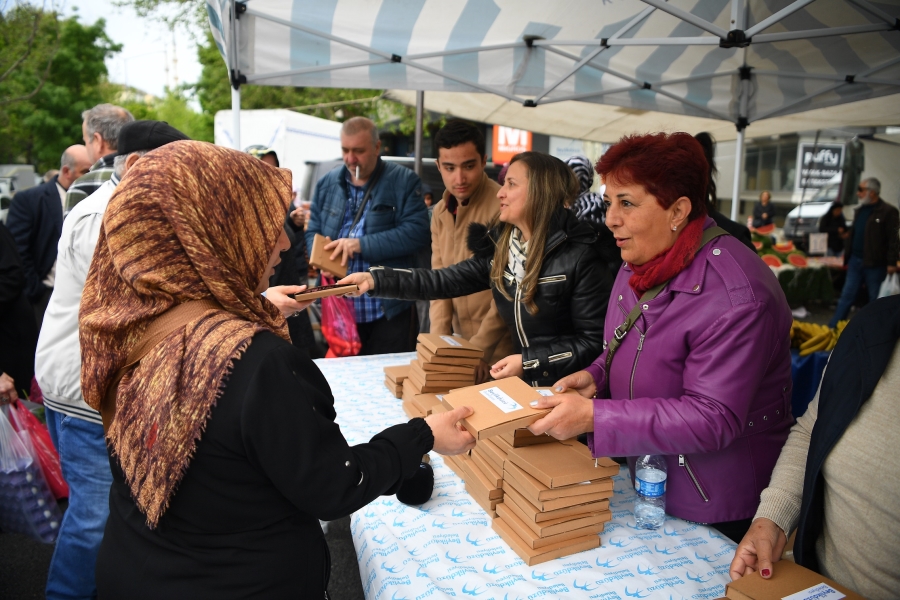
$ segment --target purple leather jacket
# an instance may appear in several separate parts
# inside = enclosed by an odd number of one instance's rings
[[[668,466],[666,513],[691,521],[713,523],[752,518],[791,427],[791,365],[789,332],[793,316],[774,274],[755,254],[732,236],[720,236],[703,247],[690,265],[670,282],[656,298],[644,304],[642,314],[622,341],[610,367],[610,399],[594,399],[594,432],[587,437],[594,456],[629,456],[632,474],[635,455],[665,454]],[[627,263],[618,271],[605,321],[604,339],[608,339],[639,300],[628,284],[631,270]],[[601,394],[607,381],[605,350],[589,368]],[[708,217],[703,229],[716,225]]]

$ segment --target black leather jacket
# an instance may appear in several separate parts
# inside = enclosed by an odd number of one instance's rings
[[[498,312],[509,327],[515,351],[522,354],[525,381],[533,385],[546,386],[589,365],[603,350],[603,326],[613,279],[606,264],[600,257],[597,235],[590,227],[582,223],[568,210],[561,209],[554,214],[548,235],[535,301],[539,311],[532,316],[518,299],[519,289],[512,277],[506,279],[505,288],[512,300],[508,300],[496,289],[492,290]],[[500,234],[499,226],[488,232],[482,224],[471,224],[469,234],[469,245],[474,254],[472,258],[440,270],[374,267],[370,269],[376,283],[372,296],[405,299],[442,299],[462,296],[491,288],[490,271],[496,242]]]

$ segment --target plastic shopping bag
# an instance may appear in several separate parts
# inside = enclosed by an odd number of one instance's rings
[[[23,440],[10,424],[4,409],[0,409],[0,530],[22,533],[47,543],[53,543],[56,539],[62,517],[57,504],[48,487],[39,464]]]
[[[351,299],[340,296],[323,297],[321,302],[322,306],[321,327],[322,333],[329,347],[326,358],[354,356],[360,353],[361,343],[356,326],[354,309]],[[323,277],[322,285],[333,285],[334,281],[330,278]]]
[[[57,499],[69,497],[69,488],[62,474],[59,456],[53,444],[46,426],[39,421],[26,407],[21,401],[10,405],[10,422],[21,438],[28,436],[35,456],[37,458],[51,492]]]
[[[882,283],[879,290],[878,298],[882,298],[900,294],[900,275],[894,273],[888,275]]]

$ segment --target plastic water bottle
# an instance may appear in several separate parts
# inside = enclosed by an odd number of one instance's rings
[[[667,466],[663,456],[655,455],[645,455],[638,458],[635,467],[635,488],[637,495],[634,506],[634,511],[637,527],[644,529],[657,529],[663,526],[665,519],[665,497],[667,473]]]

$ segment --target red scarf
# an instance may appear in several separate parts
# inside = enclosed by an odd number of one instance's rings
[[[658,284],[671,279],[691,264],[701,241],[703,230],[704,218],[697,218],[689,223],[677,238],[673,246],[658,255],[643,265],[630,264],[634,274],[629,278],[629,285],[638,297]]]

